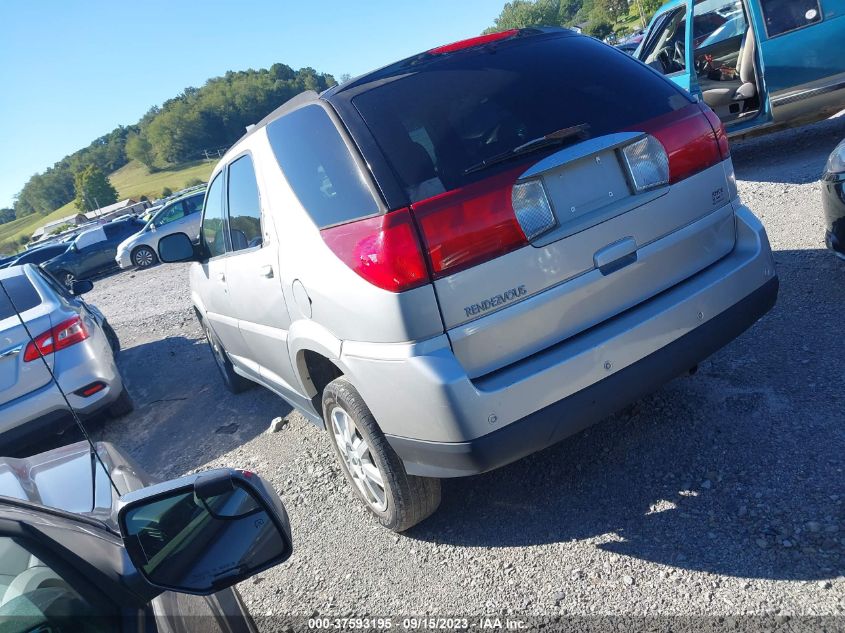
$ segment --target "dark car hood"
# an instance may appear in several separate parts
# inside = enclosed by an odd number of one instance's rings
[[[112,508],[118,496],[111,487],[105,472],[91,451],[87,442],[79,442],[26,458],[0,458],[0,495],[16,498],[78,514],[86,515],[111,523]],[[109,471],[121,495],[150,484],[149,478],[133,464],[131,460],[109,443],[101,442],[96,444],[97,451]]]

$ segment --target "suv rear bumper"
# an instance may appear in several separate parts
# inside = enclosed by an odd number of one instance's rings
[[[778,292],[779,280],[775,276],[739,303],[668,345],[607,378],[499,430],[468,442],[452,443],[430,442],[399,437],[387,437],[390,443],[404,461],[408,472],[424,476],[447,477],[471,475],[495,469],[550,446],[590,426],[683,373],[737,337],[774,306]]]
[[[683,282],[605,322],[491,374],[470,380],[456,359],[445,336],[415,344],[386,345],[344,342],[340,360],[410,474],[437,477],[465,476],[491,470],[549,446],[577,432],[686,371],[738,336],[774,305],[779,287],[764,227],[748,209],[736,203],[736,246],[730,254]]]

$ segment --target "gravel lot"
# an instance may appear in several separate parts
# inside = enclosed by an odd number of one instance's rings
[[[274,484],[285,501],[293,523],[295,554],[289,562],[241,585],[242,594],[255,615],[284,614],[622,614],[633,615],[738,614],[845,615],[845,372],[842,360],[842,316],[845,303],[845,265],[824,250],[818,178],[828,154],[845,133],[845,116],[803,128],[732,144],[742,198],[767,226],[782,280],[777,308],[738,340],[701,365],[698,375],[675,380],[657,393],[556,447],[484,476],[443,482],[443,506],[433,518],[400,537],[379,527],[353,497],[336,464],[326,436],[261,387],[236,397],[225,392],[190,306],[185,264],[115,275],[98,282],[89,299],[109,317],[125,347],[120,362],[138,406],[133,415],[104,425],[96,434],[123,447],[154,475],[170,478],[194,469],[225,465],[253,468]],[[272,418],[288,414],[289,424],[277,434],[264,433]]]

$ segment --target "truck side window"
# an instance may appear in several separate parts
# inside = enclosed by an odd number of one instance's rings
[[[822,21],[822,16],[818,0],[760,0],[768,36],[772,37]]]

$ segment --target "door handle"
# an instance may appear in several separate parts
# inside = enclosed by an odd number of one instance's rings
[[[221,272],[219,272],[218,271],[217,276],[218,281],[223,282],[225,282],[225,273]]]
[[[265,265],[261,267],[259,272],[260,276],[267,278],[274,278],[274,273],[273,269],[271,265]]]

